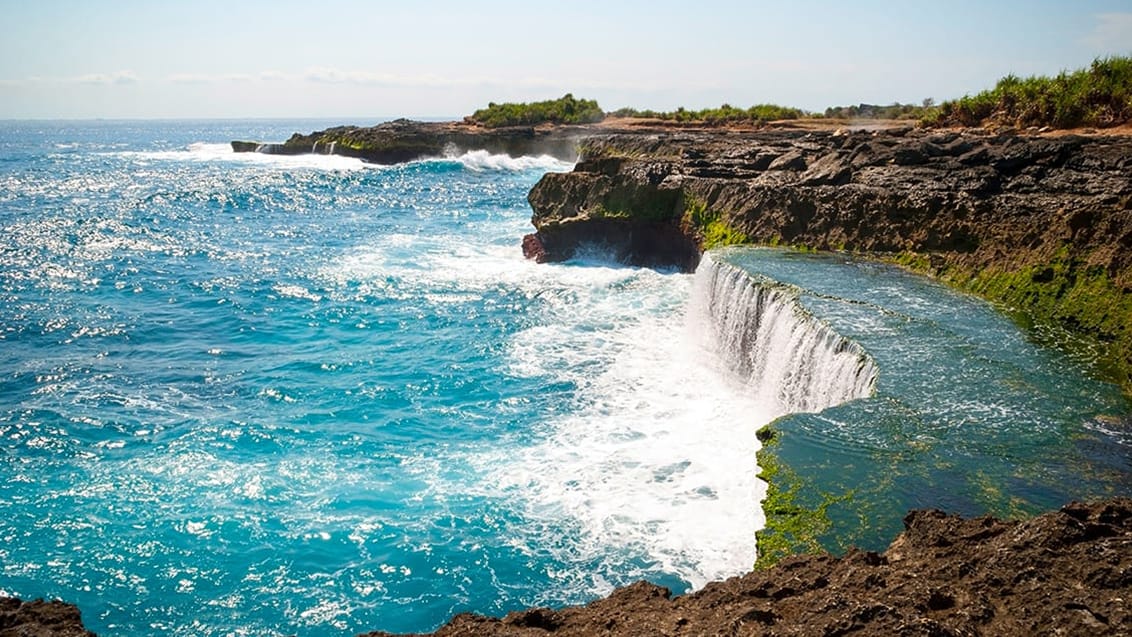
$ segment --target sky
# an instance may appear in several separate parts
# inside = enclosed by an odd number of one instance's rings
[[[146,0],[0,0],[0,119],[171,118],[318,118],[461,117],[491,102],[552,99],[567,93],[597,101],[606,111],[625,106],[663,110],[774,103],[819,111],[833,105],[911,103],[952,98],[989,88],[1003,75],[1053,74],[1086,66],[1097,57],[1132,54],[1132,0],[968,0],[891,2],[809,0],[805,2],[719,1],[436,1]]]

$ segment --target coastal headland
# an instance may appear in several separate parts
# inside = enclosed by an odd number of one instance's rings
[[[235,151],[335,153],[383,163],[476,150],[512,154],[548,154],[578,160],[573,172],[546,174],[529,194],[535,231],[522,240],[525,255],[542,262],[568,260],[583,244],[602,243],[627,264],[693,270],[704,250],[733,243],[849,252],[898,264],[995,301],[1025,324],[1044,324],[1084,338],[1095,347],[1097,369],[1129,391],[1132,382],[1132,138],[1125,129],[1071,132],[1005,128],[921,129],[899,122],[792,122],[759,126],[698,126],[659,121],[605,121],[599,124],[484,128],[470,123],[422,124],[401,120],[368,129],[331,129],[268,146],[234,141]],[[1051,574],[1081,569],[1050,562],[1073,553],[1051,539],[997,546],[994,537],[1018,538],[998,521],[964,522],[935,513],[914,513],[906,521],[906,530],[884,554],[852,553],[843,558],[789,556],[776,565],[675,600],[663,589],[640,583],[581,609],[526,611],[498,620],[466,615],[457,617],[438,634],[601,634],[734,632],[756,634],[805,634],[860,630],[902,634],[1018,634],[1071,626],[1070,633],[1118,634],[1127,619],[1100,574],[1080,573],[1074,582],[1053,583]],[[1093,509],[1075,505],[1025,524],[1092,524]],[[1127,589],[1129,543],[1123,540],[1107,546],[1116,560],[1104,568]],[[1071,589],[1082,599],[1051,604],[1018,596],[1019,585],[1028,582],[1035,596]],[[994,575],[978,569],[991,545],[1018,562]],[[768,534],[806,532],[788,528],[795,517],[787,503],[781,516],[768,509]],[[927,587],[901,607],[896,601],[911,581]],[[925,549],[914,561],[907,560],[909,545]],[[928,543],[917,532],[938,524]],[[1126,501],[1097,505],[1127,511]],[[974,572],[987,575],[979,584],[965,580]],[[835,588],[835,580],[857,590]]]

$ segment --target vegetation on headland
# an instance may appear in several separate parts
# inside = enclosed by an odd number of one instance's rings
[[[990,124],[1024,127],[1074,128],[1079,127],[1110,127],[1132,122],[1132,56],[1114,56],[1094,60],[1090,67],[1070,72],[1064,71],[1055,77],[1037,76],[1022,78],[1012,74],[1000,79],[993,89],[942,103],[922,119],[923,124],[929,126],[980,126]]]
[[[778,120],[815,119],[845,120],[868,119],[917,121],[927,127],[999,125],[1003,126],[1063,128],[1086,127],[1104,128],[1132,122],[1132,56],[1114,56],[1095,60],[1088,68],[1063,72],[1054,77],[1038,76],[1023,78],[1012,74],[1001,78],[993,89],[936,104],[930,97],[918,104],[893,103],[889,105],[864,104],[828,107],[822,112],[810,112],[799,108],[774,104],[758,104],[745,108],[724,104],[715,108],[689,109],[682,106],[669,112],[625,107],[605,114],[595,100],[576,99],[571,93],[555,100],[525,103],[492,103],[468,117],[467,121],[491,128],[545,123],[580,124],[601,122],[605,117],[651,119],[682,124],[724,125],[729,124],[760,124]]]
[[[699,110],[691,110],[681,107],[673,111],[640,110],[631,108],[621,108],[609,114],[614,117],[655,119],[680,123],[701,122],[710,125],[718,125],[732,123],[753,123],[783,120],[797,119],[811,115],[801,109],[773,104],[758,104],[745,109],[724,104],[719,107]]]
[[[595,100],[578,99],[568,93],[559,99],[525,103],[489,103],[488,107],[478,110],[466,119],[471,122],[490,128],[495,128],[508,126],[535,125],[546,123],[565,124],[583,124],[601,122],[606,115]]]
[[[847,120],[864,119],[895,120],[919,120],[935,112],[936,108],[932,98],[926,98],[918,105],[895,102],[890,105],[878,105],[862,103],[858,105],[828,107],[821,116],[827,119],[843,119]]]

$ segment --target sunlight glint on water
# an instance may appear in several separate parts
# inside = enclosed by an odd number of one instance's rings
[[[758,412],[687,333],[686,306],[691,276],[587,264],[539,267],[522,259],[516,240],[529,228],[525,194],[542,172],[570,167],[551,158],[511,158],[471,153],[395,167],[374,167],[333,156],[286,157],[227,153],[225,138],[287,136],[287,127],[254,135],[233,126],[110,123],[49,128],[17,125],[6,135],[3,207],[0,428],[3,451],[0,590],[26,597],[57,596],[79,604],[90,627],[109,634],[342,634],[376,628],[399,631],[428,629],[460,610],[499,613],[531,604],[573,604],[646,576],[679,590],[749,568],[758,517],[753,414]]]

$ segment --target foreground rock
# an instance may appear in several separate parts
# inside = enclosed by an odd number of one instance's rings
[[[773,568],[710,584],[697,593],[673,598],[667,589],[640,582],[588,605],[557,610],[535,608],[498,619],[463,613],[435,632],[436,636],[643,635],[996,635],[1132,635],[1132,499],[1120,498],[1090,506],[1075,503],[1025,522],[1005,522],[987,518],[963,519],[934,511],[914,511],[904,519],[905,529],[884,553],[852,552],[841,558],[818,556],[788,558]]]
[[[88,631],[83,627],[79,610],[75,606],[58,601],[35,600],[26,602],[15,598],[0,597],[0,637],[93,637],[94,633]]]
[[[568,260],[582,244],[601,243],[627,263],[693,268],[702,249],[729,243],[783,244],[881,255],[1013,306],[1037,318],[1057,321],[1102,343],[1108,358],[1103,362],[1127,389],[1132,383],[1132,136],[1026,136],[970,131],[927,132],[901,129],[880,131],[781,131],[714,133],[613,134],[588,138],[574,172],[546,175],[529,194],[536,232],[522,242],[527,256],[543,261]]]

